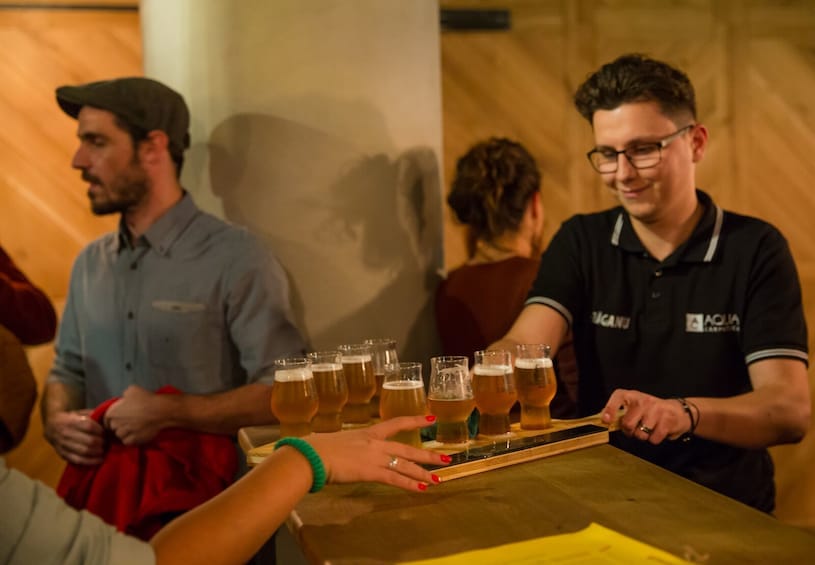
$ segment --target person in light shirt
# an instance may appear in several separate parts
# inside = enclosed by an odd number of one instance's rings
[[[246,229],[231,225],[199,209],[179,179],[189,142],[189,111],[181,95],[160,82],[141,76],[57,88],[56,100],[62,110],[77,121],[77,148],[71,163],[86,183],[92,213],[120,215],[119,229],[86,245],[74,263],[66,304],[55,345],[56,356],[44,390],[42,410],[46,438],[65,461],[81,465],[99,465],[105,454],[104,427],[89,417],[91,410],[111,398],[121,398],[105,414],[105,425],[126,445],[144,445],[163,429],[173,427],[197,432],[235,434],[241,426],[274,423],[270,408],[273,359],[305,352],[305,342],[292,320],[286,274],[272,253]],[[172,386],[183,394],[156,394],[163,386]]]

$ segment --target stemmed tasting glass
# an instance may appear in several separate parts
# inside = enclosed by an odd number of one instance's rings
[[[430,358],[431,370],[428,395],[428,408],[437,418],[436,440],[442,443],[465,444],[469,441],[467,422],[468,417],[475,407],[471,378],[468,367],[468,358],[463,356],[443,356]]]
[[[387,364],[385,368],[383,387],[380,403],[380,410],[381,418],[385,420],[401,416],[410,416],[423,415],[427,413],[424,385],[422,377],[422,364],[417,362],[404,362]],[[419,428],[409,431],[399,432],[390,439],[418,447],[422,445]]]
[[[272,390],[271,407],[273,413],[280,423],[280,437],[293,436],[304,436],[311,433],[310,423],[317,411],[318,405],[318,399],[310,362],[307,358],[299,357],[292,357],[275,360],[275,379]]]

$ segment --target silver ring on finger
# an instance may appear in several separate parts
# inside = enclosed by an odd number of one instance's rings
[[[391,456],[391,460],[390,461],[387,465],[389,469],[394,469],[398,463],[399,461],[397,457],[393,456]]]
[[[647,435],[651,435],[653,432],[653,428],[648,427],[643,424],[638,425],[638,430],[646,434]]]

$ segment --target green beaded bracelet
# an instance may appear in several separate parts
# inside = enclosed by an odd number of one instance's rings
[[[327,478],[324,466],[320,457],[311,445],[306,441],[297,437],[285,437],[276,442],[274,448],[276,450],[281,447],[287,445],[297,449],[307,460],[312,468],[313,476],[313,482],[309,492],[315,493],[321,490],[325,484]]]

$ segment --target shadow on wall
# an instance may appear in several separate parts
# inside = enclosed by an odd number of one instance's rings
[[[221,199],[226,219],[249,228],[274,250],[290,276],[294,317],[315,350],[375,337],[394,337],[404,359],[424,360],[439,351],[431,302],[438,280],[436,272],[442,262],[441,201],[438,158],[430,148],[413,148],[393,158],[383,153],[365,155],[351,142],[290,120],[259,114],[243,114],[230,117],[216,127],[210,138],[210,176],[213,193]]]

